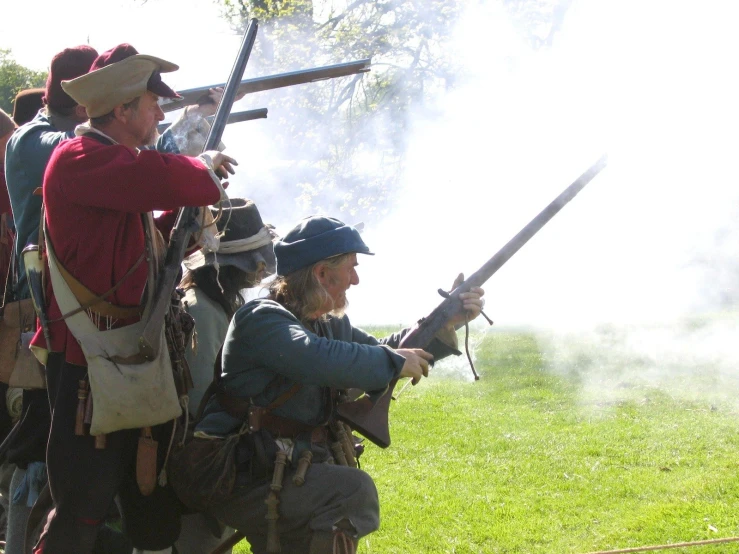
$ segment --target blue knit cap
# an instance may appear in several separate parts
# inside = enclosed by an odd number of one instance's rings
[[[279,241],[275,242],[274,249],[277,260],[277,275],[284,276],[322,260],[334,256],[347,253],[359,253],[374,255],[365,244],[356,229],[336,219],[323,216],[312,216],[303,220]]]

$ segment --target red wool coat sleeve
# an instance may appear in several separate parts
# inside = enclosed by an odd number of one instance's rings
[[[52,172],[67,174],[75,177],[58,181],[59,192],[74,204],[133,213],[174,210],[183,206],[202,206],[216,203],[220,198],[220,193],[204,163],[200,159],[148,150],[137,153],[122,145],[103,145],[93,139],[82,137],[65,143],[64,156],[53,156],[46,170],[45,179]]]

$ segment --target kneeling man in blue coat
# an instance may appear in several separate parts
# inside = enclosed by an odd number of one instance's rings
[[[344,311],[347,290],[358,283],[357,254],[372,254],[356,229],[333,218],[315,216],[303,220],[275,244],[278,277],[271,283],[269,296],[251,301],[236,312],[225,339],[219,392],[211,399],[197,428],[196,438],[219,437],[242,433],[235,457],[237,477],[230,495],[207,508],[216,518],[245,534],[255,554],[275,551],[318,554],[356,551],[357,540],[379,527],[379,500],[371,477],[356,467],[354,458],[355,442],[349,429],[334,418],[335,406],[347,388],[381,393],[395,377],[409,377],[417,380],[428,374],[429,362],[455,351],[457,327],[481,312],[483,289],[477,288],[461,296],[466,312],[446,327],[427,350],[397,348],[409,328],[380,340],[352,326]]]

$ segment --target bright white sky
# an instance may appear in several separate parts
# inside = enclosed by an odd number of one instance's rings
[[[240,36],[235,36],[220,14],[219,9],[214,2],[207,0],[150,0],[144,3],[140,0],[75,0],[71,3],[52,0],[29,0],[14,2],[4,2],[0,12],[0,48],[11,48],[13,57],[21,64],[36,70],[46,70],[52,57],[64,48],[88,43],[101,53],[123,42],[131,43],[139,52],[158,56],[180,65],[181,70],[168,76],[166,81],[177,89],[225,81],[240,43]]]

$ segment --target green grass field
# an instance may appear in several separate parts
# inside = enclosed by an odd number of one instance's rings
[[[720,397],[686,399],[645,384],[621,382],[618,400],[582,395],[582,372],[549,372],[543,361],[542,348],[532,334],[497,331],[477,337],[476,364],[481,380],[474,383],[458,377],[455,371],[441,370],[417,387],[408,387],[391,407],[392,444],[386,451],[369,444],[361,461],[362,467],[374,477],[381,498],[382,529],[360,541],[360,553],[584,553],[593,551],[739,536],[739,420],[733,392],[724,390]],[[695,554],[739,552],[739,542],[666,551]],[[234,552],[247,553],[250,549],[243,542]]]

